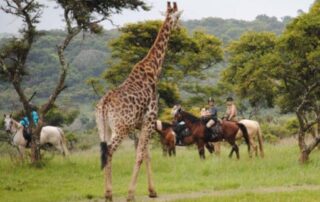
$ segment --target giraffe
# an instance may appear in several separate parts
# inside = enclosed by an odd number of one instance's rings
[[[135,65],[127,78],[121,85],[105,94],[100,100],[96,106],[95,114],[98,131],[100,139],[101,157],[101,165],[105,175],[105,197],[106,201],[112,201],[112,156],[124,138],[134,129],[140,129],[139,141],[136,153],[136,159],[128,192],[127,201],[134,201],[134,196],[136,187],[136,183],[141,164],[144,160],[146,165],[148,184],[149,197],[157,197],[152,178],[150,156],[148,147],[148,143],[154,128],[157,117],[158,107],[157,82],[159,79],[171,31],[177,27],[177,23],[181,15],[182,11],[178,11],[177,5],[174,1],[172,8],[168,1],[165,20],[160,30],[154,43],[145,57]]]

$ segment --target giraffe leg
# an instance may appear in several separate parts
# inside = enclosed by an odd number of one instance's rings
[[[152,124],[147,124],[149,125],[143,125],[139,139],[139,141],[136,153],[136,160],[135,165],[133,171],[131,182],[129,186],[128,196],[127,201],[134,201],[134,196],[136,188],[136,184],[139,171],[144,158],[145,158],[147,147],[150,137],[152,130]],[[147,164],[148,168],[148,176],[151,178],[147,180],[151,182],[152,182],[151,177],[151,172],[150,157]],[[153,189],[149,191],[151,191],[155,193],[155,190],[154,192],[153,187],[150,187]],[[150,171],[150,176],[149,174]]]
[[[115,134],[118,134],[113,137],[115,138],[112,138],[111,143],[108,147],[108,158],[107,163],[104,169],[105,177],[105,200],[108,201],[112,201],[112,160],[113,154],[117,149],[121,143],[124,138],[128,134],[124,131],[122,131]]]
[[[149,196],[150,198],[154,198],[157,197],[157,194],[155,190],[152,178],[151,160],[150,153],[148,146],[147,146],[144,159],[146,164],[147,175],[148,179],[148,186]]]

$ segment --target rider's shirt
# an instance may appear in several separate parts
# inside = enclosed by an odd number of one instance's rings
[[[218,111],[216,107],[213,107],[209,109],[210,114],[210,118],[216,121],[218,118],[218,114],[217,116]]]

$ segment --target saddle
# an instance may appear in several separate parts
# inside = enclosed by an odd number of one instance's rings
[[[191,133],[189,129],[184,125],[177,125],[175,126],[174,126],[173,130],[175,131],[176,135],[176,144],[179,145],[183,145],[183,138],[191,135]]]

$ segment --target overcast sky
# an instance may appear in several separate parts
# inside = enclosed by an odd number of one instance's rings
[[[298,10],[308,11],[314,0],[175,0],[177,1],[179,9],[185,10],[182,17],[183,20],[195,19],[199,19],[207,17],[220,17],[226,19],[230,18],[246,20],[253,20],[258,14],[265,14],[269,16],[274,16],[280,19],[284,16],[296,16]],[[142,11],[138,12],[130,11],[126,11],[119,15],[113,16],[112,19],[114,23],[121,26],[126,23],[133,22],[155,19],[162,19],[160,12],[165,10],[167,0],[146,0],[147,3],[152,6],[151,11],[146,12]],[[56,6],[52,0],[39,0],[49,6],[44,10],[39,27],[41,29],[63,29],[63,24],[61,14],[62,14],[61,9],[53,8]],[[21,22],[15,17],[10,16],[0,11],[0,32],[15,33],[18,31]],[[104,25],[106,29],[115,28],[109,23],[105,21]],[[1,4],[3,4],[3,0],[0,0]]]

